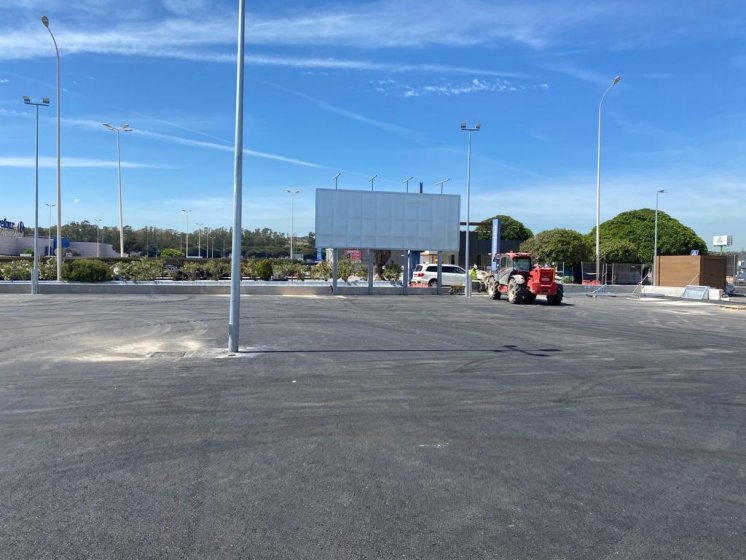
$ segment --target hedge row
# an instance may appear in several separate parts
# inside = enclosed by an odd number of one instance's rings
[[[152,281],[164,278],[175,280],[218,280],[230,278],[230,259],[216,259],[201,261],[176,261],[176,265],[167,259],[155,258],[142,258],[137,260],[110,263],[96,259],[74,259],[64,263],[62,273],[63,280],[90,283],[114,280],[133,281]],[[303,280],[307,278],[329,280],[332,275],[331,264],[325,261],[312,265],[287,260],[250,259],[242,261],[242,277],[266,281],[294,279]],[[28,259],[18,259],[0,263],[0,279],[13,281],[20,280],[30,280],[33,263]],[[367,277],[367,268],[364,264],[346,259],[341,259],[338,268],[338,277],[347,282],[351,276]],[[53,258],[40,261],[40,280],[56,280],[56,260]],[[384,268],[383,277],[390,280],[398,279],[402,267],[390,263]]]

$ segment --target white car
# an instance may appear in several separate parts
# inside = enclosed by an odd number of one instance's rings
[[[433,287],[437,286],[437,264],[417,264],[413,271],[411,284],[422,285]],[[442,283],[445,286],[458,285],[464,286],[465,282],[465,270],[459,266],[447,264],[442,264]]]

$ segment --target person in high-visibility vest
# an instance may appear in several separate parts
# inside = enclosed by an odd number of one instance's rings
[[[472,280],[477,280],[478,278],[477,270],[477,266],[478,265],[474,264],[470,272],[470,276]]]

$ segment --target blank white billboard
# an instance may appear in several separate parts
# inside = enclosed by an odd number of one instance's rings
[[[413,250],[459,251],[460,210],[460,195],[380,192],[351,190],[316,189],[316,217],[315,230],[317,247],[333,248],[388,249]]]

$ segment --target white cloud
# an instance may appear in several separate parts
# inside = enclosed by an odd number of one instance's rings
[[[61,166],[67,168],[117,168],[117,160],[109,160],[63,157],[61,160]],[[31,157],[0,157],[0,167],[17,168],[35,168],[35,158]],[[139,169],[140,168],[167,168],[166,166],[124,161],[121,162],[121,168]],[[39,168],[56,168],[57,162],[56,157],[39,157]]]
[[[736,32],[739,18],[726,18],[727,10],[714,11],[704,3],[690,1],[684,5],[649,4],[613,1],[591,4],[567,0],[545,0],[528,3],[516,0],[497,3],[489,0],[433,0],[427,3],[401,0],[380,0],[329,6],[314,4],[274,10],[292,15],[267,16],[264,12],[250,12],[247,16],[246,40],[250,45],[295,46],[340,46],[367,49],[417,48],[432,46],[465,47],[479,45],[513,44],[537,50],[570,42],[595,48],[620,48],[642,42],[676,41],[691,35]],[[217,3],[205,0],[132,0],[125,5],[113,0],[48,0],[45,5],[63,55],[74,53],[97,53],[232,61],[236,34],[236,11],[233,3]],[[0,17],[0,59],[22,59],[50,55],[54,49],[38,18],[38,8],[27,3],[5,0]],[[662,23],[677,31],[662,38],[657,31]],[[101,26],[102,17],[107,19],[107,26]],[[308,58],[304,64],[309,65],[315,60]]]

